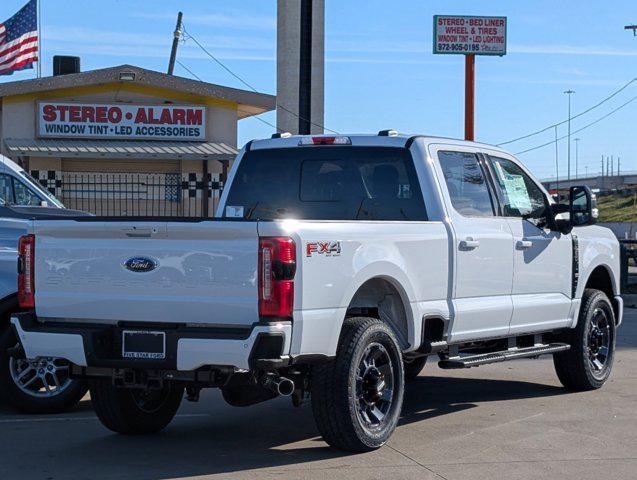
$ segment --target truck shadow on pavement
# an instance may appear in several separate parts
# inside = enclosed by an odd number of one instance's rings
[[[203,398],[204,405],[197,405],[197,414],[181,411],[171,426],[157,436],[129,437],[110,434],[99,425],[91,426],[92,439],[73,438],[73,457],[92,469],[92,478],[124,477],[165,479],[224,473],[266,468],[276,469],[297,464],[299,468],[308,462],[326,461],[327,466],[335,467],[341,465],[348,454],[331,449],[321,439],[314,424],[310,405],[295,409],[286,398],[244,409],[227,406],[216,393]],[[559,395],[566,391],[555,386],[516,381],[443,377],[421,377],[408,385],[400,426],[395,434],[400,436],[400,429],[412,423],[477,407],[477,403]],[[345,460],[346,464],[374,462],[377,456],[358,459],[352,458]],[[61,449],[58,455],[65,455]]]

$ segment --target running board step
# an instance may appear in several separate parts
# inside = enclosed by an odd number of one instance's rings
[[[516,348],[498,352],[460,357],[452,357],[446,360],[441,360],[438,364],[441,369],[455,369],[468,368],[511,360],[525,358],[537,357],[538,355],[549,354],[569,350],[571,345],[561,343],[550,343],[552,344],[537,345],[532,347]]]

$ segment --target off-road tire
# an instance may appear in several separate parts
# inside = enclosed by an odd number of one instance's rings
[[[428,356],[422,356],[409,360],[405,359],[403,363],[404,363],[404,377],[406,381],[411,381],[416,379],[425,366],[427,361]]]
[[[53,396],[45,397],[38,397],[27,393],[17,386],[10,372],[10,361],[8,349],[13,348],[19,343],[13,329],[6,323],[0,328],[0,400],[5,402],[21,412],[31,414],[48,414],[65,412],[76,406],[86,393],[88,389],[87,383],[79,380],[73,380],[61,391]]]
[[[91,398],[94,409],[99,419],[105,427],[117,433],[129,435],[135,435],[156,433],[166,427],[173,419],[180,405],[183,395],[183,389],[167,383],[162,391],[162,398],[159,404],[155,408],[147,410],[140,408],[133,395],[141,394],[139,390],[115,387],[109,380],[91,381],[90,388]]]
[[[400,347],[396,337],[388,325],[375,318],[357,317],[347,319],[343,327],[335,359],[328,363],[313,367],[311,382],[311,400],[314,417],[319,431],[326,442],[336,449],[353,452],[371,451],[380,447],[386,442],[395,429],[401,413],[404,391],[404,377],[402,355]],[[391,362],[392,386],[391,403],[385,416],[376,429],[367,428],[359,417],[358,408],[359,402],[356,397],[357,377],[362,359],[367,349],[374,345],[381,345]]]
[[[608,298],[604,292],[594,289],[585,289],[583,296],[580,311],[576,328],[569,330],[562,334],[560,340],[571,345],[571,349],[554,354],[554,363],[557,376],[564,387],[571,391],[586,391],[600,388],[608,378],[611,372],[615,353],[616,325],[614,310]],[[603,369],[596,373],[589,360],[588,337],[593,317],[597,309],[602,309],[608,320],[609,327],[610,345],[608,356]]]

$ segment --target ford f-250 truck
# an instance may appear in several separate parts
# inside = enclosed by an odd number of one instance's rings
[[[283,136],[248,143],[235,160],[215,219],[118,218],[94,217],[36,221],[20,244],[20,301],[30,311],[11,318],[28,358],[63,357],[72,363],[72,377],[91,380],[91,398],[99,419],[110,429],[127,435],[162,430],[174,417],[185,391],[189,400],[197,400],[201,388],[218,387],[229,404],[242,407],[282,395],[291,395],[296,405],[309,396],[319,432],[331,446],[350,451],[366,451],[383,445],[396,427],[401,410],[405,382],[418,374],[428,356],[437,355],[442,369],[463,368],[552,353],[558,378],[569,391],[599,389],[611,373],[615,348],[615,332],[622,319],[622,302],[619,292],[619,247],[611,231],[594,225],[597,214],[595,198],[586,187],[571,188],[569,205],[558,204],[513,156],[494,146],[423,136],[404,136],[385,131],[367,136]]]

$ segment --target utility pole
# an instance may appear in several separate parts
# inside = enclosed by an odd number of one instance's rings
[[[578,150],[578,146],[580,139],[580,138],[574,138],[576,154],[575,167],[575,178],[578,178],[578,161],[579,157]]]
[[[601,159],[601,176],[604,177],[604,157],[602,154]]]
[[[311,107],[312,77],[312,22],[313,18],[312,7],[312,0],[300,0],[300,23],[299,48],[300,52],[299,71],[299,108],[298,131],[300,135],[307,135],[311,133],[311,121],[312,111]]]
[[[167,73],[169,75],[173,75],[175,60],[176,62],[176,55],[182,28],[182,19],[183,15],[182,12],[178,12],[176,27],[174,33],[173,41],[172,46]]]
[[[325,0],[277,0],[277,56],[276,65],[277,117],[276,124],[278,131],[294,134],[322,134],[324,130],[324,113],[325,17]]]
[[[465,57],[465,140],[471,141],[475,140],[475,70],[475,54],[467,54]]]
[[[568,162],[567,179],[570,180],[571,176],[570,177],[571,171],[571,95],[576,92],[570,89],[564,92],[564,93],[568,95],[568,146],[567,150]]]
[[[632,30],[634,36],[637,36],[637,25],[628,25],[624,27],[626,31],[627,30]]]
[[[558,130],[557,125],[554,126],[555,142],[555,155],[556,177],[556,190],[558,190],[558,199],[559,197],[559,163],[558,142]]]
[[[619,176],[621,175],[620,168],[621,163],[620,161],[620,157],[618,157],[617,166],[617,175]]]

